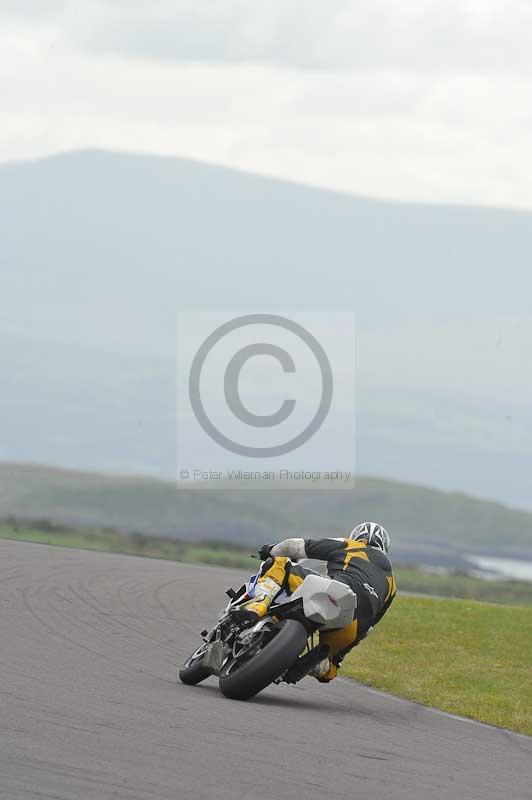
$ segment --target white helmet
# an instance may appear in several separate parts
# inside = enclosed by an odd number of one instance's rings
[[[365,522],[356,526],[351,533],[348,538],[355,540],[367,540],[368,545],[376,548],[387,554],[390,547],[390,536],[383,526],[374,522]]]

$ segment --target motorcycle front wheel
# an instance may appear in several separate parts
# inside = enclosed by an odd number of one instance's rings
[[[305,647],[307,643],[308,634],[304,626],[296,620],[289,619],[279,624],[279,632],[258,652],[248,660],[240,661],[238,657],[230,659],[223,667],[219,677],[219,684],[221,692],[228,698],[240,700],[246,700],[256,695],[284,673],[293,664]]]
[[[179,671],[179,677],[182,683],[189,685],[195,685],[207,678],[211,674],[209,670],[205,669],[202,665],[205,648],[205,645],[202,645],[186,660],[183,666]]]

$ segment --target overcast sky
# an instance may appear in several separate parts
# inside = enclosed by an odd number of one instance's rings
[[[375,0],[360,3],[343,0],[138,0],[54,0],[2,0],[0,11],[0,161],[24,159],[85,146],[178,155],[355,193],[408,200],[438,201],[532,208],[532,1],[523,0]]]

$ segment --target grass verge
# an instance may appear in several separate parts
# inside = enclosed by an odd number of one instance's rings
[[[399,597],[378,627],[344,662],[343,673],[363,683],[440,709],[526,734],[532,735],[532,609],[491,605],[471,601],[424,598]]]
[[[191,563],[201,563],[256,571],[257,561],[251,558],[250,553],[252,548],[244,549],[240,546],[229,543],[211,542],[206,541],[197,543],[178,541],[167,538],[147,536],[136,533],[125,533],[110,529],[80,530],[72,529],[42,521],[37,523],[7,522],[0,522],[0,538],[82,549],[125,554]]]
[[[193,563],[202,563],[255,571],[258,563],[249,556],[254,546],[247,547],[229,542],[212,541],[188,542],[170,538],[123,532],[112,529],[77,529],[59,525],[46,520],[28,522],[12,519],[0,520],[0,539],[5,538],[53,545],[134,555]],[[477,577],[459,573],[440,575],[413,567],[398,567],[395,572],[400,591],[447,597],[481,600],[488,602],[532,607],[532,583],[523,581],[487,581]]]
[[[502,604],[526,606],[532,606],[532,583],[527,581],[509,580],[489,580],[459,572],[453,572],[446,574],[438,574],[413,567],[400,567],[395,570],[398,584],[402,591],[453,598],[469,599]]]

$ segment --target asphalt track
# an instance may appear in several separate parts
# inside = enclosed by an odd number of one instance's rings
[[[234,571],[181,565],[168,562],[0,541],[0,797],[4,800],[55,798],[62,800],[125,799],[255,800],[349,798],[408,800],[530,800],[532,796],[532,739],[465,721],[340,680],[325,688],[308,678],[296,687],[272,687],[249,703],[239,703],[222,697],[213,678],[195,688],[176,683],[176,665],[198,642],[197,631],[211,622],[224,601],[223,591],[239,577]]]

